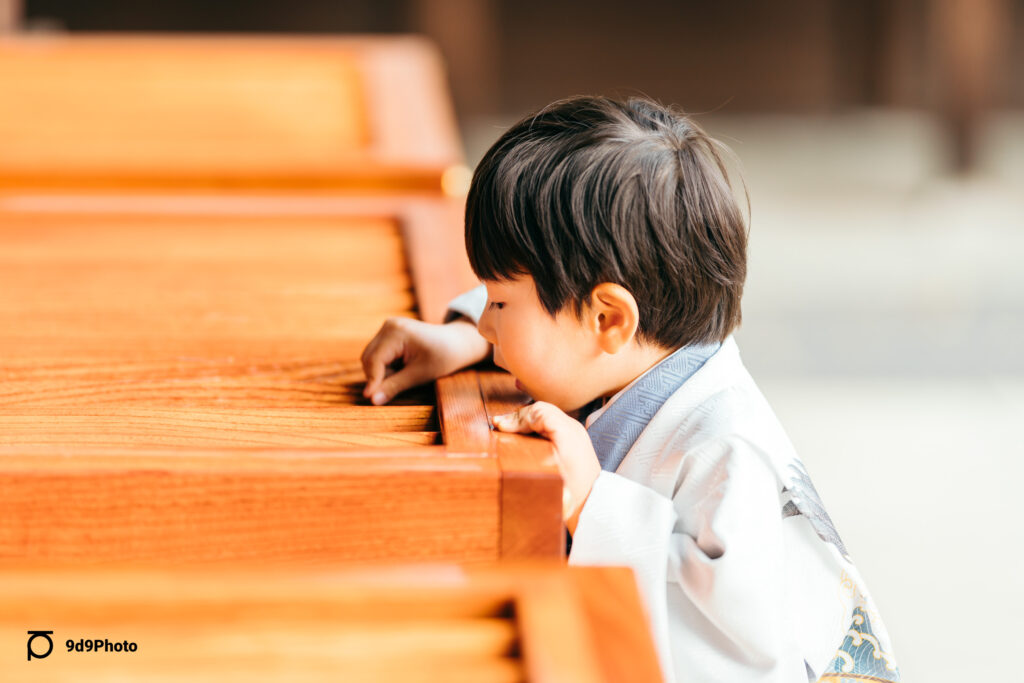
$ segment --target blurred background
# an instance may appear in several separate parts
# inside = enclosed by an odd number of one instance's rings
[[[1024,581],[1019,575],[1024,505],[1014,486],[1024,473],[1024,449],[1018,432],[1024,424],[1024,198],[1024,0],[633,0],[624,3],[593,0],[309,0],[240,2],[91,0],[0,0],[0,31],[46,32],[415,33],[430,36],[444,54],[468,163],[472,167],[507,125],[552,100],[575,94],[646,95],[681,106],[736,152],[752,199],[750,270],[739,342],[745,361],[788,429],[877,601],[894,639],[905,681],[948,682],[1014,676]]]

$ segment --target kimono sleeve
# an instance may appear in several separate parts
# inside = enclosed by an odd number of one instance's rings
[[[722,441],[686,454],[672,499],[620,474],[601,472],[581,513],[569,559],[570,564],[624,565],[632,567],[646,605],[667,680],[807,681],[805,664],[792,650],[791,627],[785,615],[782,522],[777,481],[769,464],[757,450],[739,439]]]
[[[444,322],[450,322],[461,315],[471,320],[474,324],[478,324],[487,302],[487,294],[486,287],[482,284],[477,287],[461,294],[449,302]]]

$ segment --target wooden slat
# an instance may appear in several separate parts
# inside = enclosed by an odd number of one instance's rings
[[[452,452],[485,454],[489,451],[491,434],[487,418],[477,372],[471,368],[437,379],[436,387],[440,416],[440,425],[445,443]]]
[[[351,38],[134,35],[17,36],[0,36],[0,92],[4,92],[4,107],[0,108],[0,185],[45,188],[102,187],[119,192],[142,187],[272,187],[302,189],[329,187],[382,191],[427,190],[439,195],[444,171],[460,165],[462,157],[440,58],[434,46],[416,36]]]

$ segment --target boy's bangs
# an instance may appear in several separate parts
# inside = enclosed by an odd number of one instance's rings
[[[522,218],[524,207],[513,199],[520,194],[518,188],[521,179],[510,173],[492,167],[476,174],[467,199],[465,219],[465,242],[468,259],[475,274],[482,280],[507,280],[531,273],[533,251],[530,247],[530,236]],[[502,192],[499,188],[509,188]]]

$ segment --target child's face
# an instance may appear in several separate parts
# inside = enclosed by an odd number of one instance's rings
[[[570,309],[563,309],[553,319],[540,303],[533,279],[527,275],[510,281],[485,281],[488,297],[488,304],[478,323],[479,332],[494,346],[494,362],[515,376],[519,387],[537,400],[549,402],[566,411],[574,410],[586,404],[599,394],[596,388],[600,382],[594,375],[590,361],[598,354],[592,337]]]

